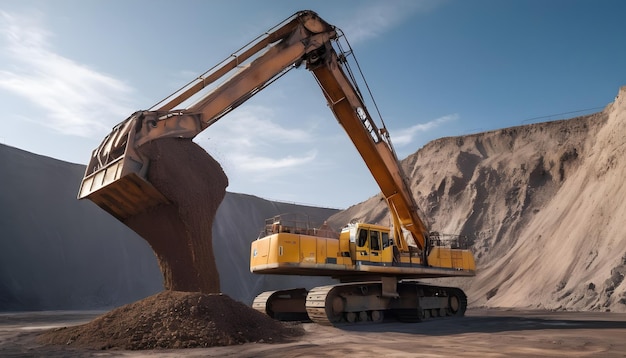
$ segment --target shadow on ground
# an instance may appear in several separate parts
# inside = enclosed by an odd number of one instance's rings
[[[593,329],[626,329],[626,314],[601,312],[550,312],[528,311],[476,310],[471,312],[465,317],[426,321],[415,324],[409,324],[391,321],[386,321],[380,324],[369,325],[359,324],[340,326],[342,330],[354,332],[388,332],[418,334],[436,336],[469,333],[494,333],[518,331],[556,329],[560,330]],[[572,319],[573,315],[577,319]]]

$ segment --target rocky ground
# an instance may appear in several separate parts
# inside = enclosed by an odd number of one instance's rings
[[[495,310],[475,309],[467,311],[467,317],[410,324],[387,322],[376,325],[355,325],[338,328],[322,326],[310,323],[303,324],[304,335],[291,338],[285,342],[270,344],[266,341],[252,341],[248,343],[207,348],[134,350],[81,348],[74,345],[42,345],[36,338],[42,331],[54,326],[84,323],[93,319],[95,313],[65,312],[43,312],[12,314],[0,314],[0,356],[7,357],[39,356],[54,357],[283,357],[329,357],[344,356],[367,357],[379,356],[394,357],[449,357],[453,356],[474,357],[623,357],[626,350],[626,314],[591,312]]]

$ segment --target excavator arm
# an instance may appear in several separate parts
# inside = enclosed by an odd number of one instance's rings
[[[78,193],[78,199],[88,198],[115,217],[122,221],[168,200],[145,179],[149,161],[141,152],[141,145],[156,139],[167,137],[192,138],[262,89],[290,69],[315,56],[315,51],[336,37],[335,28],[324,21],[313,11],[303,11],[297,13],[237,52],[149,110],[136,112],[115,127],[112,131],[93,152]],[[174,109],[180,105],[191,100],[218,81],[226,79],[185,109]]]
[[[318,82],[324,94],[333,113],[348,135],[369,169],[387,202],[394,224],[394,231],[398,248],[402,251],[408,251],[408,245],[415,246],[421,249],[425,249],[428,230],[418,214],[418,208],[407,183],[390,140],[387,130],[378,128],[369,113],[356,84],[344,71],[337,54],[332,48],[328,48],[322,59],[317,63],[312,63],[308,65]],[[402,229],[409,231],[411,235],[407,238]]]
[[[78,195],[79,199],[88,198],[122,221],[161,203],[167,203],[167,199],[145,179],[149,161],[141,152],[141,146],[151,141],[166,137],[192,138],[264,88],[287,71],[304,63],[316,78],[337,120],[343,127],[368,167],[388,203],[393,220],[397,247],[406,252],[410,245],[425,250],[428,230],[418,215],[417,206],[409,189],[386,130],[377,128],[366,107],[356,82],[347,73],[346,53],[332,45],[338,42],[339,30],[324,21],[311,10],[297,13],[222,62],[149,110],[136,112],[123,122],[117,125],[93,153]],[[189,101],[210,86],[214,87],[185,109],[174,109],[178,106]],[[214,83],[226,77],[225,81],[215,87]],[[405,237],[405,230],[411,233]]]

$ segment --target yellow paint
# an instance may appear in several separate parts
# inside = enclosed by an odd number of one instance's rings
[[[300,235],[300,258],[301,258],[300,262],[305,263],[317,263],[316,257],[317,247],[317,238],[312,236],[308,236]]]
[[[466,270],[475,271],[475,264],[473,256],[469,250],[454,249],[442,247],[433,247],[428,257],[428,264],[434,267],[451,268],[459,270]]]
[[[383,240],[383,233],[388,233],[389,229],[380,225],[360,225],[351,232],[342,232],[339,239],[284,232],[273,234],[254,241],[251,245],[251,252],[250,265],[252,272],[257,268],[263,269],[281,267],[281,273],[288,273],[290,267],[311,270],[306,274],[325,275],[326,270],[345,270],[349,276],[351,270],[372,271],[373,267],[377,267],[377,271],[384,272],[402,267],[404,271],[414,266],[416,272],[426,267],[449,269],[464,271],[465,275],[476,270],[474,259],[470,251],[443,247],[433,247],[428,257],[428,266],[424,266],[421,257],[415,253],[411,256],[408,252],[398,253],[394,258],[394,251],[388,240]],[[364,229],[369,230],[366,242],[358,245],[358,229]],[[381,238],[379,250],[371,250],[371,239],[377,237]],[[441,273],[445,276],[455,276],[455,274]],[[371,231],[377,232],[372,236]]]

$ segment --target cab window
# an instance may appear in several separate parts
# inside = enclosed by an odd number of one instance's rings
[[[389,246],[390,246],[391,242],[390,244],[389,233],[387,232],[382,232],[382,239],[383,249]]]
[[[361,229],[360,231],[359,229],[359,234],[357,242],[357,246],[362,247],[366,245],[367,241],[368,234],[368,230],[366,229]]]
[[[370,231],[370,249],[373,250],[380,250],[380,236],[378,231]]]

